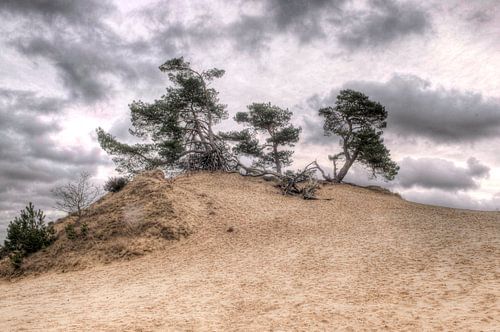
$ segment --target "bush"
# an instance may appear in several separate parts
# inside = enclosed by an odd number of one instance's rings
[[[65,231],[67,238],[71,240],[75,240],[78,236],[77,237],[77,233],[75,229],[74,224],[69,224],[65,226]]]
[[[87,238],[89,231],[88,224],[84,223],[80,225],[80,229],[79,234],[75,228],[75,224],[69,224],[65,226],[65,231],[67,238],[71,240],[75,240],[79,238]]]
[[[21,212],[20,216],[10,222],[7,231],[7,237],[4,243],[4,250],[8,253],[12,263],[15,267],[19,267],[22,261],[22,258],[26,256],[50,245],[54,240],[54,229],[44,223],[45,216],[42,210],[35,210],[33,204],[30,202],[28,206],[23,210]]]
[[[87,238],[89,230],[88,225],[85,223],[83,223],[80,227],[80,234],[82,238]]]
[[[126,177],[110,177],[107,181],[104,186],[104,189],[108,192],[114,192],[112,193],[118,192],[124,188],[125,186],[129,181]]]

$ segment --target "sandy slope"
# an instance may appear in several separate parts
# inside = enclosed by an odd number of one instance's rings
[[[118,330],[148,331],[153,330],[360,330],[365,329],[414,330],[500,330],[500,214],[464,211],[420,205],[403,201],[396,197],[346,185],[323,187],[319,196],[333,200],[306,201],[279,195],[271,185],[255,179],[243,179],[238,176],[198,174],[176,180],[171,190],[192,207],[192,217],[197,220],[195,233],[188,238],[174,242],[165,249],[134,260],[103,265],[68,273],[49,273],[12,282],[0,281],[0,330]],[[229,226],[234,227],[235,232],[226,232]]]

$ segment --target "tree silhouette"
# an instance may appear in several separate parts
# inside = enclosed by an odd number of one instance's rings
[[[293,150],[283,150],[282,147],[293,147],[298,142],[301,129],[293,126],[290,122],[293,113],[270,103],[254,103],[248,106],[248,112],[238,112],[235,117],[235,121],[248,127],[248,128],[241,131],[235,131],[222,134],[222,137],[228,140],[237,142],[233,150],[238,154],[244,154],[255,158],[254,167],[266,170],[270,167],[280,175],[283,173],[283,167],[291,165]],[[264,143],[260,143],[257,137],[258,133],[266,136]]]
[[[343,151],[328,157],[333,163],[333,179],[320,169],[325,179],[335,182],[341,182],[356,161],[369,168],[374,176],[381,175],[388,180],[392,180],[397,175],[399,168],[395,162],[391,160],[389,150],[385,147],[382,137],[383,130],[386,126],[387,111],[380,103],[372,101],[363,93],[348,89],[340,91],[334,107],[327,107],[319,109],[319,114],[325,118],[324,127],[325,135],[335,135],[341,138],[340,143]],[[337,166],[338,161],[344,162],[339,171]]]
[[[191,68],[190,63],[181,58],[171,59],[159,67],[162,72],[166,72],[172,85],[167,88],[167,93],[152,103],[147,103],[140,101],[134,101],[130,105],[132,128],[128,130],[132,135],[146,142],[130,145],[118,142],[114,137],[100,128],[97,129],[98,139],[101,146],[105,151],[112,155],[118,171],[131,174],[159,167],[175,167],[185,169],[226,170],[230,169],[231,158],[223,140],[214,133],[213,127],[227,116],[226,106],[219,103],[217,91],[207,85],[213,80],[223,76],[224,71],[216,68],[200,72]]]

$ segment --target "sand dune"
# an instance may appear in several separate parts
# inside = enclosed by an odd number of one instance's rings
[[[167,189],[176,219],[190,227],[192,234],[179,240],[169,241],[139,258],[109,263],[98,261],[77,266],[77,270],[64,273],[56,268],[37,276],[31,275],[11,281],[0,280],[0,330],[117,331],[183,330],[194,331],[239,330],[245,331],[280,330],[453,330],[500,331],[500,213],[467,211],[428,206],[407,202],[395,196],[347,185],[323,186],[318,195],[329,200],[306,201],[295,197],[282,196],[270,183],[235,175],[202,173],[178,178]],[[151,191],[150,195],[156,197],[162,193]]]

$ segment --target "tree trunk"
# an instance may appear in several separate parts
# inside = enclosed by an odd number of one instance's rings
[[[344,180],[343,179],[347,174],[350,168],[353,164],[357,158],[358,154],[358,151],[355,151],[349,160],[346,156],[346,161],[343,166],[340,170],[339,173],[334,176],[334,182],[339,183],[340,183]]]
[[[335,174],[334,178],[334,182],[339,183],[341,183],[343,179],[346,175],[349,169],[352,164],[350,161],[346,161],[343,166],[337,174]]]
[[[282,175],[282,171],[281,162],[279,158],[277,144],[273,144],[273,153],[276,166],[276,170],[278,174]]]

